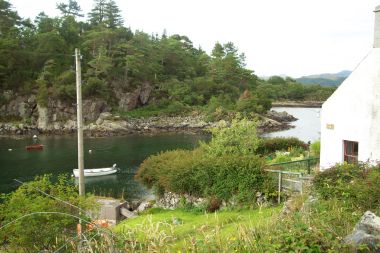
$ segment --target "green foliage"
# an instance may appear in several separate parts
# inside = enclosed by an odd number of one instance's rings
[[[212,130],[213,136],[212,140],[207,144],[203,143],[201,147],[192,151],[179,150],[163,152],[157,155],[151,156],[142,162],[135,177],[149,187],[155,188],[157,192],[161,193],[166,192],[172,192],[214,198],[227,201],[233,198],[240,203],[246,203],[254,201],[257,192],[261,192],[270,197],[275,190],[272,180],[269,174],[265,172],[266,164],[265,160],[253,154],[258,141],[256,134],[255,124],[244,119],[239,121],[234,120],[230,127],[220,126]],[[215,206],[216,202],[209,206]]]
[[[121,241],[136,242],[134,243],[120,244],[126,252],[260,252],[253,247],[256,241],[252,235],[252,231],[263,229],[268,220],[277,219],[278,208],[264,208],[261,210],[224,210],[211,215],[200,212],[194,212],[181,209],[172,210],[152,209],[145,212],[135,219],[129,219],[117,225],[115,229]],[[180,221],[179,225],[173,221]]]
[[[48,90],[46,81],[42,79],[38,79],[36,82],[38,86],[38,91],[36,99],[37,99],[37,102],[40,106],[47,107],[48,101]]]
[[[264,155],[268,155],[276,152],[277,151],[290,151],[295,148],[300,148],[304,150],[306,150],[307,146],[307,144],[300,140],[296,138],[292,137],[288,138],[282,137],[276,137],[274,138],[265,138],[261,139],[257,149],[257,153]]]
[[[75,101],[76,95],[76,83],[75,72],[71,70],[70,70],[62,72],[57,78],[53,86],[54,88],[55,95],[59,98],[68,101]]]
[[[83,16],[80,12],[82,11],[80,7],[76,1],[74,0],[69,0],[67,4],[63,3],[61,3],[57,4],[57,9],[61,11],[61,13],[65,16],[74,16],[83,17]]]
[[[279,76],[272,76],[268,79],[268,83],[276,85],[284,85],[286,83],[284,79],[285,78],[283,78]]]
[[[344,202],[348,205],[362,211],[371,210],[379,210],[380,200],[380,189],[376,186],[380,184],[380,170],[378,166],[373,167],[367,164],[338,164],[333,167],[317,175],[314,180],[314,185],[315,189],[323,199],[336,198]]]
[[[227,201],[234,198],[240,203],[249,203],[255,200],[257,191],[265,193],[268,197],[276,190],[269,174],[264,171],[266,165],[264,160],[254,155],[247,155],[243,156],[234,154],[225,154],[218,157],[208,157],[204,155],[202,149],[197,149],[193,151],[186,151],[182,150],[170,151],[151,156],[141,164],[135,177],[147,186],[155,188],[157,192],[173,192],[183,194],[221,199]]]
[[[60,201],[54,199],[45,195],[48,194],[65,201],[73,205],[90,210],[95,207],[92,198],[83,199],[79,197],[77,187],[64,176],[60,176],[55,183],[50,175],[38,176],[34,181],[22,185],[14,192],[8,195],[2,197],[2,202],[0,210],[1,224],[4,225],[10,222],[14,222],[13,224],[5,227],[0,231],[1,238],[6,238],[8,244],[11,249],[28,251],[31,250],[39,251],[44,250],[53,251],[53,245],[64,244],[67,239],[72,237],[76,231],[77,219],[66,215],[52,214],[42,214],[28,215],[37,212],[57,212],[76,216],[80,216],[78,210]],[[38,191],[42,191],[44,194]]]
[[[218,97],[212,96],[207,105],[204,109],[206,115],[206,119],[209,121],[218,121],[230,118],[230,116],[232,113],[234,105],[230,96],[226,95],[219,95]]]
[[[262,114],[271,108],[271,100],[288,99],[303,100],[307,99],[324,100],[332,93],[334,89],[317,86],[304,86],[290,78],[272,77],[267,81],[258,79],[253,70],[246,69],[244,56],[232,42],[216,44],[210,56],[200,48],[196,48],[188,37],[178,34],[172,36],[148,34],[141,31],[132,32],[129,28],[124,27],[119,8],[113,0],[95,0],[93,8],[89,14],[89,20],[85,22],[76,20],[81,14],[81,9],[76,0],[69,0],[57,5],[58,10],[62,13],[61,17],[50,17],[42,12],[37,15],[34,22],[20,18],[8,1],[1,0],[0,35],[0,92],[9,89],[20,94],[40,93],[43,98],[45,93],[43,85],[40,92],[34,84],[36,80],[43,79],[52,99],[74,100],[74,85],[60,79],[68,77],[67,71],[74,67],[72,55],[75,48],[80,48],[83,56],[82,61],[83,82],[89,86],[84,88],[84,96],[99,97],[117,105],[113,94],[118,93],[134,92],[143,85],[148,84],[154,89],[148,102],[150,106],[134,113],[138,115],[176,115],[202,108],[208,120],[232,119],[236,111],[252,119],[257,114]],[[246,91],[250,93],[250,97],[240,97]],[[155,112],[148,114],[147,108],[153,108]]]
[[[316,141],[312,143],[311,142],[310,149],[311,155],[315,157],[319,157],[320,155],[320,140],[318,140]]]
[[[107,98],[107,96],[108,92],[107,87],[104,81],[96,77],[89,77],[87,81],[83,87],[83,93],[85,97],[95,96],[99,95],[100,97]]]
[[[244,115],[248,115],[254,113],[263,114],[267,112],[267,111],[271,109],[271,101],[270,99],[262,98],[257,98],[259,97],[252,95],[247,89],[237,101],[236,104],[236,112],[240,112]]]
[[[205,150],[208,155],[216,157],[224,154],[247,155],[254,154],[259,144],[259,140],[257,136],[256,125],[255,121],[250,121],[244,118],[240,120],[237,119],[233,119],[229,127],[225,121],[220,121],[218,125],[210,130],[212,137],[211,141],[208,144],[202,143],[201,147]]]
[[[280,163],[292,161],[292,159],[290,155],[291,154],[286,154],[285,152],[277,151],[276,150],[275,157],[272,161],[274,163]]]

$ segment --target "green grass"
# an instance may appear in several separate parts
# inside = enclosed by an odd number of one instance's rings
[[[156,209],[151,209],[134,219],[126,220],[115,227],[114,231],[125,236],[127,240],[136,242],[136,249],[152,251],[157,250],[167,250],[171,252],[179,252],[194,251],[195,248],[209,251],[218,250],[236,249],[233,243],[243,243],[240,239],[247,230],[264,226],[266,227],[273,223],[279,212],[280,207],[274,208],[267,208],[252,210],[245,209],[245,210],[222,211],[214,213],[205,213],[188,211],[183,209],[170,210]]]

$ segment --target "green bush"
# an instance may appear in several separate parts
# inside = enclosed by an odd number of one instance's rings
[[[68,101],[75,101],[76,97],[76,81],[75,72],[71,70],[69,70],[62,73],[57,77],[55,82],[53,86],[54,88],[55,95],[59,98]]]
[[[275,154],[275,158],[271,161],[274,163],[279,163],[288,162],[292,161],[290,154],[285,154],[284,152],[278,151]]]
[[[157,155],[151,156],[142,163],[137,171],[136,178],[147,186],[155,189],[157,193],[172,192],[219,199],[227,201],[233,198],[240,203],[246,203],[255,200],[257,191],[263,193],[269,197],[273,196],[275,189],[271,176],[265,171],[266,163],[264,159],[254,154],[258,141],[256,133],[255,123],[246,119],[238,120],[234,119],[230,126],[221,123],[219,126],[211,130],[212,134],[212,140],[208,143],[201,143],[201,147],[192,151],[178,150],[163,152]]]
[[[36,98],[37,102],[40,106],[47,107],[48,103],[48,90],[46,81],[43,80],[43,79],[39,79],[36,81],[38,86],[38,91],[37,96]]]
[[[96,77],[89,77],[87,81],[83,87],[83,95],[88,97],[91,96],[99,96],[105,99],[109,98],[108,97],[108,91],[107,86],[105,81],[100,79]]]
[[[206,116],[206,120],[211,121],[217,121],[228,118],[229,114],[231,114],[232,108],[233,110],[234,105],[230,96],[224,94],[216,97],[217,96],[212,96],[205,107],[204,106],[204,111]]]
[[[178,150],[165,152],[151,156],[141,164],[135,177],[148,186],[155,188],[157,192],[167,192],[169,191],[181,194],[188,194],[203,197],[215,197],[221,200],[229,201],[232,198],[236,198],[238,202],[244,203],[255,200],[255,193],[259,191],[269,196],[274,193],[275,187],[269,174],[264,171],[266,164],[262,158],[251,155],[242,156],[233,154],[226,154],[216,157],[212,157],[204,156],[202,148],[191,151]]]
[[[312,156],[317,157],[321,156],[320,155],[320,140],[318,140],[314,142],[310,145],[310,151]]]
[[[257,149],[257,153],[263,155],[268,155],[273,153],[277,151],[290,151],[295,148],[300,148],[304,150],[308,149],[307,148],[307,144],[304,142],[296,138],[292,137],[288,138],[282,137],[276,137],[274,138],[262,138],[260,142]]]
[[[380,185],[380,170],[379,166],[372,166],[363,163],[357,164],[339,164],[318,174],[314,179],[314,185],[315,191],[319,193],[320,196],[325,199],[336,198],[343,201],[348,205],[352,206],[357,209],[362,211],[371,210],[380,210],[380,188],[377,186]]]
[[[93,198],[82,198],[78,196],[78,189],[71,180],[64,176],[60,176],[54,183],[50,175],[37,177],[34,181],[26,183],[21,186],[15,191],[8,195],[3,195],[0,201],[0,216],[1,226],[13,222],[13,224],[5,227],[0,230],[0,238],[7,238],[7,244],[10,248],[10,252],[20,252],[18,251],[28,252],[53,251],[53,245],[64,245],[76,232],[76,226],[79,220],[69,215],[79,216],[79,210],[46,195],[47,194],[63,200],[88,211],[94,211],[95,206]],[[51,212],[49,213],[40,213],[42,212]]]
[[[218,125],[210,130],[212,137],[211,141],[206,144],[201,142],[201,147],[206,151],[207,155],[212,156],[218,156],[226,154],[247,155],[254,154],[258,146],[259,142],[257,135],[256,122],[245,119],[247,118],[239,119],[236,118],[231,121],[230,125],[224,121],[220,121]]]
[[[156,193],[163,193],[166,191],[171,191],[179,193],[188,193],[192,195],[200,195],[201,191],[197,181],[192,181],[193,178],[191,173],[198,158],[201,155],[200,150],[191,151],[181,150],[175,150],[158,153],[160,154],[151,156],[142,162],[136,174],[136,179],[148,186],[155,189]]]

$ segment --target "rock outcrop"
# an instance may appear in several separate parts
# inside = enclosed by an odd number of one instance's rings
[[[268,112],[266,116],[270,119],[274,120],[278,122],[292,122],[297,120],[299,120],[292,115],[291,115],[285,111],[281,112],[277,112],[277,111],[272,110]]]
[[[35,95],[25,96],[18,96],[12,92],[6,92],[2,95],[8,102],[0,107],[0,118],[7,123],[0,122],[0,134],[35,134],[39,133],[50,134],[61,134],[72,133],[76,131],[76,105],[71,102],[63,101],[49,98],[47,102],[47,106],[38,105],[36,99]],[[203,117],[198,115],[191,116],[175,117],[155,117],[140,119],[123,119],[110,113],[111,108],[104,99],[85,99],[83,103],[84,130],[86,135],[91,136],[101,136],[120,135],[132,133],[182,132],[197,132],[204,131],[211,127],[216,126],[215,122],[206,122]],[[118,94],[119,104],[119,109],[124,110],[129,110],[133,109],[137,106],[146,104],[151,98],[152,86],[148,83],[144,83],[133,92],[125,94],[121,93]],[[281,113],[270,112],[267,117],[262,117],[261,121],[258,125],[259,132],[266,132],[286,129],[292,127],[287,123],[295,118],[285,112]],[[23,123],[8,123],[17,121]]]
[[[344,241],[352,246],[357,249],[362,245],[366,245],[371,252],[380,252],[380,248],[378,246],[380,242],[380,218],[373,213],[367,210],[356,225],[352,233],[345,238]]]
[[[127,111],[133,110],[139,106],[146,105],[150,99],[151,97],[151,93],[153,90],[153,88],[147,81],[140,86],[131,92],[124,93],[122,92],[117,92],[116,94],[117,98],[119,101],[118,106],[120,110]]]

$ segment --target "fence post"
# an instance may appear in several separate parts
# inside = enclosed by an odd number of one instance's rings
[[[311,167],[310,163],[310,159],[308,156],[307,163],[307,169],[309,176],[311,173]]]
[[[278,189],[278,193],[279,191],[278,196],[278,204],[282,203],[281,202],[281,198],[282,182],[282,173],[280,170],[279,174]]]

